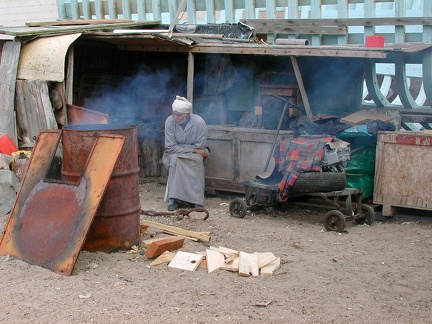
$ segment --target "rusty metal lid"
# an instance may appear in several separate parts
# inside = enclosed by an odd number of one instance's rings
[[[27,262],[44,267],[61,274],[71,275],[78,256],[110,178],[116,162],[124,143],[124,136],[114,135],[100,135],[97,139],[89,157],[81,178],[77,183],[54,181],[45,178],[61,137],[61,131],[41,131],[31,156],[27,172],[25,176],[4,230],[0,243],[0,255],[8,255]]]

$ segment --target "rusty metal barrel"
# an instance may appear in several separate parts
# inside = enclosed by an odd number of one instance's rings
[[[103,197],[85,241],[83,249],[90,251],[96,251],[111,252],[128,249],[139,244],[140,236],[140,212],[141,208],[139,196],[139,172],[137,127],[128,125],[102,124],[86,124],[84,125],[73,125],[64,127],[62,133],[63,155],[61,170],[62,179],[69,181],[78,181],[80,177],[96,139],[101,134],[108,134],[121,135],[125,137],[125,142],[116,163]]]

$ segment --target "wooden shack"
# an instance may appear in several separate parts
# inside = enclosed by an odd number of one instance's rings
[[[362,105],[364,80],[375,104],[372,108],[387,107],[380,93],[374,68],[376,62],[396,62],[401,74],[398,81],[403,106],[398,108],[401,114],[412,111],[413,103],[404,78],[403,66],[408,63],[419,63],[424,65],[430,77],[431,43],[386,44],[383,48],[372,48],[361,45],[338,45],[314,46],[288,40],[270,43],[255,36],[269,32],[261,20],[253,21],[249,20],[235,24],[225,24],[214,26],[184,25],[172,27],[155,22],[109,21],[76,25],[72,22],[46,23],[19,28],[3,28],[1,32],[13,35],[15,40],[4,45],[2,63],[12,60],[16,65],[16,100],[17,122],[15,141],[33,140],[40,128],[61,127],[67,123],[67,107],[77,106],[108,115],[111,123],[133,124],[138,126],[140,143],[140,177],[159,177],[162,172],[160,163],[163,147],[163,124],[171,109],[171,103],[177,94],[184,95],[194,103],[194,112],[202,116],[209,125],[209,141],[212,151],[206,170],[207,190],[241,191],[243,181],[261,172],[271,151],[284,101],[292,102],[286,122],[282,124],[277,140],[293,136],[293,125],[300,120],[323,114],[337,116],[359,110]],[[427,123],[431,107],[415,110],[423,115],[409,114],[409,119]],[[277,34],[284,31],[279,22],[272,31]],[[8,107],[3,103],[0,109],[10,111],[11,100]],[[56,94],[62,99],[56,104],[52,101]],[[332,26],[350,23],[333,21]],[[430,17],[421,23],[431,25]],[[289,26],[298,26],[299,22],[291,21]],[[432,96],[428,88],[427,93],[429,101]],[[33,98],[33,103],[29,104],[28,98]]]

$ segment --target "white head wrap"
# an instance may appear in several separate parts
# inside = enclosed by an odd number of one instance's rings
[[[176,96],[176,98],[173,103],[172,106],[172,110],[181,113],[192,113],[192,104],[185,98],[180,96]]]

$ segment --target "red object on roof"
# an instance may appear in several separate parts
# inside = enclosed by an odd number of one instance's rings
[[[366,36],[365,43],[365,47],[370,48],[383,48],[385,39],[383,36]]]

